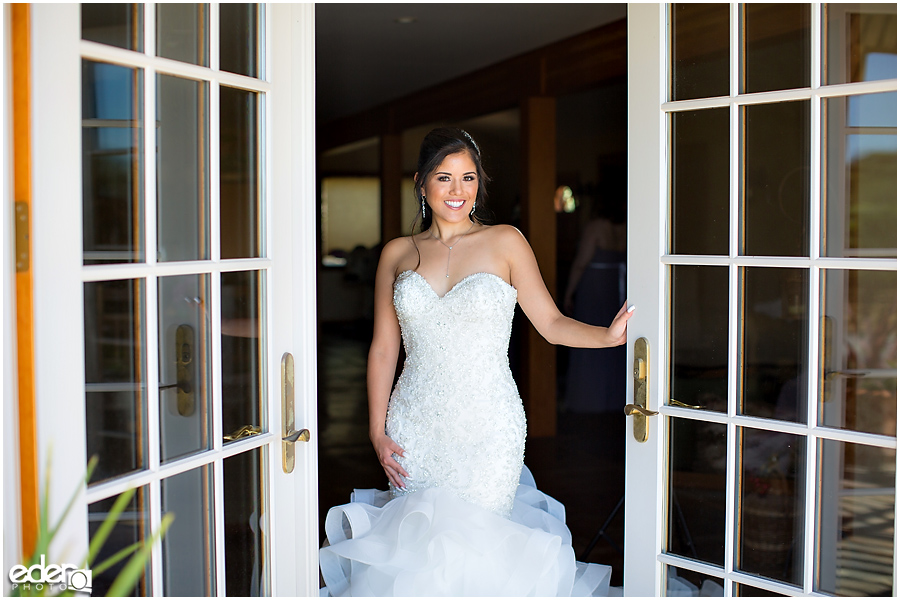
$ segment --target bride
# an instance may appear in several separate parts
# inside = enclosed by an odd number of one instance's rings
[[[621,308],[609,328],[590,326],[561,315],[546,287],[529,244],[518,230],[507,225],[486,226],[486,182],[479,148],[469,134],[451,127],[431,131],[422,142],[414,188],[421,205],[421,233],[388,242],[382,252],[375,281],[375,322],[367,375],[371,442],[389,481],[389,491],[356,490],[348,504],[330,509],[325,521],[327,544],[319,553],[325,592],[333,596],[546,596],[607,595],[610,567],[576,562],[561,504],[538,491],[523,461],[526,427],[524,411],[508,365],[508,343],[516,301],[538,331],[551,343],[588,348],[616,346],[625,343],[627,322],[634,311]],[[401,341],[407,353],[402,372],[391,392]]]

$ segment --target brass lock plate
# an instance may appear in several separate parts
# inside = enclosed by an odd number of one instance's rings
[[[282,419],[282,438],[287,437],[294,429],[295,422],[294,405],[294,362],[292,354],[286,352],[281,359],[281,397]],[[295,464],[295,444],[282,440],[282,464],[284,473],[288,474],[293,472]]]
[[[646,338],[642,337],[635,341],[634,350],[633,375],[634,388],[633,395],[635,405],[643,409],[647,408],[649,389],[648,381],[650,358],[649,342]],[[648,438],[648,417],[640,412],[632,412],[633,424],[633,433],[635,440],[641,443],[646,442]]]

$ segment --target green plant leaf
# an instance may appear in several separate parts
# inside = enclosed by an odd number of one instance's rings
[[[153,533],[150,539],[145,541],[142,548],[136,552],[115,579],[108,592],[107,596],[124,596],[130,594],[144,570],[154,544],[163,536],[175,517],[174,513],[167,513],[163,518],[157,531]]]
[[[127,506],[135,494],[137,488],[132,488],[120,494],[117,498],[100,527],[93,536],[90,543],[88,555],[82,563],[83,567],[93,564],[94,560],[118,521],[121,514]]]
[[[46,554],[52,541],[63,524],[74,506],[80,495],[81,487],[79,483],[79,486],[71,496],[67,504],[55,526],[47,533],[41,554]],[[89,480],[98,461],[97,456],[93,456],[89,461],[86,473],[84,478],[85,486]],[[41,531],[45,531],[48,524],[47,514],[45,514],[41,527]],[[46,494],[44,500],[44,511],[48,505]],[[45,485],[45,495],[49,487],[49,480]],[[50,469],[48,466],[47,471],[48,479],[50,473]],[[39,559],[40,553],[35,558]]]
[[[142,546],[143,542],[138,541],[120,550],[110,557],[105,560],[97,566],[91,568],[92,575],[96,576],[104,572],[114,565],[122,560],[137,549]]]

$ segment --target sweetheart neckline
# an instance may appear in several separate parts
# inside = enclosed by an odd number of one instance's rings
[[[399,281],[400,277],[408,273],[414,274],[418,276],[438,299],[442,299],[446,297],[464,282],[469,279],[479,275],[486,275],[494,278],[513,291],[517,291],[515,287],[496,274],[484,271],[475,272],[465,276],[458,281],[443,295],[439,295],[425,277],[417,271],[413,269],[408,269],[398,274],[395,280],[395,284]]]

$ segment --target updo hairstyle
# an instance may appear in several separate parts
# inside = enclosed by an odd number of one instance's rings
[[[475,165],[478,179],[478,189],[474,214],[468,216],[472,221],[484,224],[491,221],[491,213],[486,206],[487,193],[486,185],[490,180],[483,169],[481,151],[469,133],[461,129],[452,127],[442,127],[434,129],[426,135],[421,145],[417,165],[418,178],[415,182],[414,189],[417,205],[421,206],[424,193],[424,184],[444,160],[448,156],[462,152],[467,152]],[[415,222],[421,220],[419,233],[429,229],[432,223],[432,210],[426,201],[423,219],[422,211],[417,210],[417,217],[412,226],[415,231]]]

